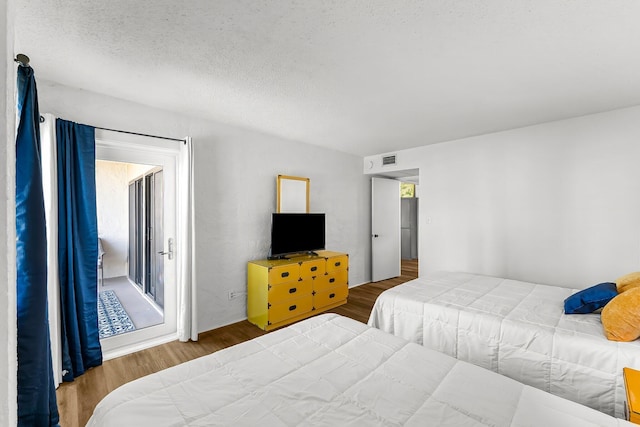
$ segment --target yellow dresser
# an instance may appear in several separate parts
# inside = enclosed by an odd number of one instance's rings
[[[283,260],[256,260],[248,262],[248,282],[247,309],[248,321],[267,331],[275,329],[346,303],[348,294],[348,254],[329,251],[317,251],[317,255],[296,256]]]
[[[640,424],[640,371],[629,368],[623,368],[623,374],[626,391],[627,399],[626,405],[627,419],[636,424]]]

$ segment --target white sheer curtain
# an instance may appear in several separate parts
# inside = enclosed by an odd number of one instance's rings
[[[178,179],[178,230],[179,244],[177,256],[179,260],[178,269],[177,333],[179,341],[198,340],[197,325],[195,253],[193,178],[193,149],[191,137],[187,137],[181,146],[179,156]]]
[[[47,282],[50,340],[54,380],[56,389],[62,381],[62,353],[61,344],[60,293],[58,269],[58,229],[57,170],[55,117],[50,114],[43,114],[44,122],[40,122],[43,187],[47,238]]]

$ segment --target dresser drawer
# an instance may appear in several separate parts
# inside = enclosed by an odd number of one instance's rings
[[[268,284],[273,285],[294,281],[299,279],[300,274],[300,268],[299,264],[295,263],[271,267],[268,274]]]
[[[299,274],[302,279],[309,279],[315,277],[320,276],[325,274],[325,260],[321,258],[312,260],[301,262],[300,266],[300,270]]]
[[[623,376],[626,392],[626,398],[627,396],[625,411],[628,420],[636,424],[640,424],[640,371],[625,367],[623,370]]]
[[[339,270],[348,268],[348,255],[344,254],[345,255],[333,256],[326,258],[326,272],[329,273]]]
[[[321,291],[317,291],[314,297],[314,305],[313,303],[315,309],[321,309],[321,308],[347,299],[348,293],[348,286],[345,284]]]
[[[268,311],[268,315],[269,323],[274,324],[304,313],[310,312],[313,307],[313,298],[311,294],[305,297],[287,300],[286,302],[271,305]]]
[[[249,261],[247,268],[247,317],[250,322],[266,331],[274,330],[323,311],[329,310],[347,302],[348,286],[348,255],[344,253],[324,250],[318,250],[315,255],[305,254],[284,259],[264,259]],[[318,311],[314,311],[314,304],[325,307]],[[314,298],[316,291],[320,293]]]
[[[294,299],[305,296],[311,295],[313,290],[313,282],[311,278],[306,280],[296,281],[272,285],[269,290],[268,295],[268,301],[272,304],[278,304],[290,299]]]
[[[334,287],[338,285],[348,285],[348,270],[342,269],[343,270],[338,270],[331,273],[328,273],[323,276],[317,277],[314,280],[314,289],[316,292],[321,290],[325,290]]]

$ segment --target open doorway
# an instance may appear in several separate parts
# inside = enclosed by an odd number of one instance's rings
[[[177,339],[177,284],[178,258],[173,255],[177,245],[177,192],[178,184],[176,172],[180,148],[175,142],[144,136],[102,130],[96,133],[96,182],[99,237],[104,251],[98,286],[99,291],[113,290],[123,310],[110,312],[110,320],[126,313],[132,325],[129,330],[99,339],[105,360]],[[103,179],[101,169],[109,170],[110,179]],[[99,298],[99,304],[110,305],[106,298]],[[117,229],[117,235],[110,233]]]
[[[402,181],[400,186],[401,208],[401,272],[402,276],[418,277],[418,239],[419,235],[418,230],[419,225],[418,214],[419,201],[416,190],[417,186],[415,182],[408,182]]]
[[[98,309],[100,339],[106,338],[161,324],[164,320],[164,288],[162,270],[163,259],[158,262],[151,245],[155,243],[158,232],[162,232],[162,180],[155,177],[161,176],[162,170],[161,166],[101,160],[96,160],[96,193],[99,241],[102,255],[99,264]],[[132,198],[132,186],[135,190]],[[140,275],[131,274],[133,268],[134,272]]]
[[[382,172],[372,177],[372,280],[376,281],[400,275],[413,278],[418,277],[419,243],[419,170],[415,169]],[[391,243],[385,240],[385,236],[393,237]],[[380,272],[385,265],[385,271]]]
[[[416,260],[418,257],[418,199],[415,192],[416,185],[413,183],[401,182],[400,192],[401,202],[401,259],[406,260]]]

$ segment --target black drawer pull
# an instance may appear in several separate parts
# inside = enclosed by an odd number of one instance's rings
[[[317,270],[317,266],[313,266],[312,268],[311,266],[311,271],[314,272]]]
[[[281,277],[285,278],[289,276],[290,273],[288,272],[283,272],[282,274],[281,272]]]
[[[297,290],[297,288],[290,288],[289,291],[290,294],[292,294],[296,292]]]
[[[298,307],[295,305],[293,305],[289,307],[289,311],[293,311]]]
[[[335,278],[330,278],[329,281],[329,283],[334,283],[335,282]]]
[[[337,267],[341,265],[341,262],[335,262],[334,266],[335,265]]]
[[[331,293],[330,295],[329,293],[329,297],[330,299],[335,297],[335,293]]]

